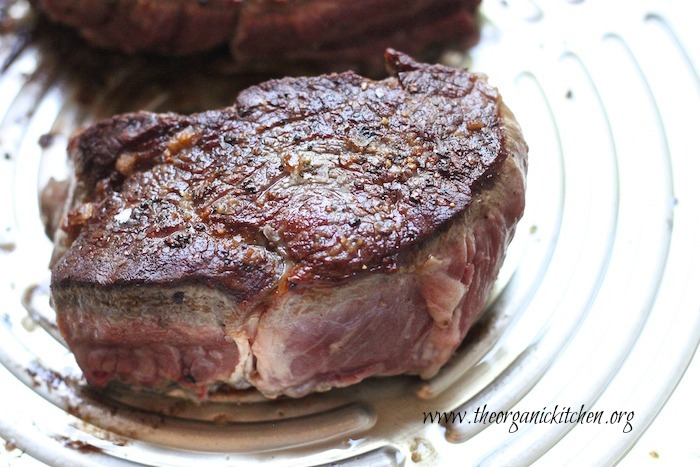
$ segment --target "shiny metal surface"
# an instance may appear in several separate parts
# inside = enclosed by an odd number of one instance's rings
[[[37,199],[39,190],[52,177],[64,177],[66,139],[75,128],[115,112],[137,109],[189,111],[228,104],[250,77],[203,76],[196,63],[191,68],[106,57],[102,72],[91,75],[80,68],[95,57],[75,52],[50,35],[26,36],[27,2],[6,2],[5,20],[16,23],[0,37],[0,246],[0,436],[35,458],[50,465],[248,465],[264,460],[272,465],[360,464],[387,465],[516,465],[611,464],[621,459],[662,409],[696,351],[700,337],[700,183],[696,128],[700,120],[700,34],[695,26],[700,7],[681,1],[528,0],[484,1],[482,41],[467,57],[451,53],[445,59],[489,74],[520,121],[530,147],[527,210],[509,254],[490,309],[453,361],[433,381],[421,382],[411,378],[382,379],[296,401],[232,400],[223,398],[204,404],[114,390],[105,395],[88,390],[55,328],[48,297],[50,242],[44,235]],[[475,409],[529,412],[568,406],[576,410],[583,404],[589,410],[605,412],[602,424],[520,423],[513,434],[509,423],[474,423]],[[423,424],[424,411],[467,411],[464,423]],[[629,433],[622,432],[626,423],[604,423],[613,411],[634,412]]]

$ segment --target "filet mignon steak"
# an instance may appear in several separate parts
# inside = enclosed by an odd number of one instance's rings
[[[350,73],[269,81],[241,92],[233,107],[191,115],[132,113],[104,120],[74,136],[68,145],[74,173],[53,258],[51,293],[59,327],[90,384],[101,387],[113,381],[162,390],[183,388],[202,398],[223,385],[235,388],[255,387],[268,397],[301,395],[355,383],[367,377],[408,373],[430,379],[450,357],[482,311],[524,207],[527,147],[514,117],[485,77],[465,70],[421,63],[390,49],[385,56],[393,77],[378,82]]]
[[[164,54],[188,54],[227,45],[237,63],[244,68],[264,69],[306,63],[323,63],[325,68],[337,70],[359,65],[364,69],[384,68],[380,53],[387,47],[394,47],[415,55],[446,46],[464,47],[477,41],[478,35],[476,10],[481,0],[285,0],[96,0],[34,0],[34,4],[54,21],[74,27],[92,44],[128,52],[154,52]]]

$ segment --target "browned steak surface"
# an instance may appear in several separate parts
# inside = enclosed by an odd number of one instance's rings
[[[469,206],[474,191],[487,182],[489,172],[505,158],[496,92],[476,75],[439,66],[418,65],[399,53],[388,56],[396,77],[376,83],[351,73],[310,78],[270,81],[244,91],[232,108],[190,116],[137,114],[119,116],[93,126],[72,142],[77,173],[87,189],[89,202],[69,215],[69,226],[78,237],[55,271],[56,281],[93,282],[97,277],[102,285],[142,282],[167,282],[190,278],[205,279],[248,295],[258,293],[260,286],[278,283],[284,257],[292,263],[283,275],[284,286],[315,280],[338,280],[365,270],[390,270],[396,267],[398,252],[432,235],[439,226]],[[118,261],[125,257],[142,258],[138,261]]]
[[[188,54],[227,45],[236,61],[244,67],[262,69],[299,62],[324,63],[326,68],[341,69],[358,65],[375,70],[383,64],[378,58],[385,47],[395,47],[412,54],[422,54],[433,48],[469,45],[477,40],[475,12],[480,0],[371,0],[367,1],[333,0],[98,0],[83,1],[67,0],[34,0],[35,4],[53,20],[77,28],[83,36],[95,45],[131,52],[147,51],[168,54]]]
[[[420,64],[390,49],[385,56],[393,76],[377,82],[350,73],[270,81],[243,91],[231,108],[191,115],[138,113],[117,116],[100,122],[73,138],[69,147],[76,175],[53,266],[52,292],[61,327],[91,382],[99,385],[115,379],[149,386],[173,380],[201,392],[233,377],[236,387],[251,383],[269,394],[301,395],[311,390],[346,384],[373,374],[434,373],[448,358],[482,308],[523,208],[526,147],[516,124],[494,88],[480,75],[443,66]],[[307,333],[309,338],[324,329],[322,315],[343,325],[326,350],[337,357],[339,342],[369,326],[384,330],[395,319],[416,321],[416,328],[404,328],[403,360],[393,353],[367,361],[346,356],[323,370],[295,369],[292,360],[286,372],[264,366],[285,354],[299,352],[299,365],[315,353],[294,340]],[[123,362],[134,357],[118,347],[126,341],[152,355],[155,345],[177,346],[176,338],[194,347],[203,344],[193,322],[220,341],[221,348],[236,349],[225,371],[192,380],[181,357],[172,357],[181,369],[145,380],[133,377],[134,371],[103,362],[111,347]],[[127,315],[160,328],[157,338],[131,333]],[[395,314],[378,312],[395,293],[408,299]],[[290,326],[311,320],[305,330],[289,333]],[[437,339],[445,329],[450,330],[450,339]],[[373,282],[385,290],[362,289]],[[100,367],[99,376],[88,374],[95,367]],[[136,305],[140,293],[150,296]]]

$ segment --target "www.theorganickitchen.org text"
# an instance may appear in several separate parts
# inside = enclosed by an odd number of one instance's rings
[[[487,403],[471,411],[423,412],[423,423],[443,423],[494,424],[509,424],[509,433],[516,433],[521,424],[622,424],[622,433],[628,433],[632,431],[633,427],[631,423],[634,417],[634,411],[622,411],[616,410],[606,414],[604,410],[598,411],[588,411],[583,403],[578,410],[568,406],[555,405],[552,410],[544,406],[541,410],[531,411],[510,410],[506,411],[489,411]]]

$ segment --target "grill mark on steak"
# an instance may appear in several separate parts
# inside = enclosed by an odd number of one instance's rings
[[[348,384],[373,374],[415,373],[429,378],[448,359],[482,309],[523,209],[526,146],[510,112],[483,76],[439,65],[422,64],[392,49],[385,56],[392,77],[376,82],[351,73],[269,81],[242,92],[232,107],[187,116],[141,112],[113,117],[83,131],[68,143],[76,175],[62,237],[57,239],[51,290],[61,330],[82,367],[98,372],[87,380],[101,386],[113,379],[154,386],[169,378],[198,393],[224,380],[240,388],[251,383],[269,395],[302,395],[311,390]],[[143,331],[127,341],[135,350],[125,350],[118,342],[131,326],[123,315],[132,305],[141,327],[160,330],[156,348]],[[169,369],[159,377],[156,366],[137,366],[137,353],[154,351]],[[367,336],[391,335],[402,341],[394,348],[376,349],[380,342],[363,342],[366,326],[377,326]],[[177,357],[179,351],[191,356],[202,355],[195,380],[191,382],[191,357]],[[346,346],[367,347],[368,354],[340,352]],[[140,374],[130,378],[128,369],[136,366]],[[314,364],[316,348],[324,361]],[[235,355],[235,361],[220,360],[223,355]]]

